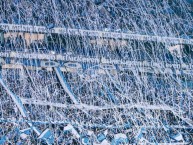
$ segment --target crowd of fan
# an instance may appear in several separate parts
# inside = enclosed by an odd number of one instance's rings
[[[191,34],[193,30],[192,25],[192,18],[193,16],[191,2],[185,0],[181,1],[173,0],[175,1],[159,1],[161,0],[151,1],[151,0],[144,2],[143,0],[133,1],[122,0],[118,1],[114,0],[93,0],[89,1],[85,0],[70,0],[53,0],[46,1],[48,0],[32,0],[28,1],[22,0],[2,0],[0,3],[0,12],[1,10],[0,20],[2,23],[23,24],[40,25],[44,25],[49,26],[50,24],[61,27],[72,28],[76,28],[98,30],[102,30],[119,31],[135,33],[159,35],[163,36],[167,35],[171,36],[192,37]]]
[[[0,23],[21,24],[28,24],[33,25],[84,29],[123,32],[142,34],[191,38],[193,30],[192,26],[193,20],[192,5],[187,1],[162,1],[158,0],[154,1],[149,0],[145,2],[141,0],[136,1],[116,0],[54,0],[2,0],[0,3]],[[106,139],[111,143],[116,133],[123,133],[127,135],[129,143],[135,143],[139,140],[136,136],[140,126],[150,127],[155,126],[155,128],[146,129],[142,136],[150,142],[173,142],[170,138],[170,132],[174,134],[181,132],[186,142],[191,142],[192,134],[192,129],[186,129],[187,124],[181,119],[173,114],[169,111],[134,109],[129,109],[125,108],[119,109],[93,110],[88,111],[83,109],[65,108],[59,108],[47,105],[24,104],[31,120],[43,122],[51,122],[45,125],[35,123],[41,131],[48,127],[53,133],[55,140],[55,144],[80,144],[81,140],[76,138],[69,132],[64,132],[65,123],[61,124],[53,124],[52,122],[64,120],[69,123],[76,124],[83,128],[75,127],[82,136],[88,136],[88,130],[92,130],[93,134],[88,137],[91,141],[97,142],[97,135],[104,132],[104,127],[108,132]],[[63,73],[66,80],[73,93],[83,104],[92,105],[99,107],[106,106],[112,106],[129,104],[162,105],[167,105],[182,114],[185,119],[193,120],[193,114],[192,93],[191,77],[186,76],[180,77],[176,75],[140,74],[133,70],[133,72],[123,71],[118,71],[115,77],[111,78],[108,74],[94,75],[96,70],[89,72],[89,68],[85,67],[87,69],[76,72],[67,72]],[[45,40],[36,40],[28,44],[23,36],[11,37],[6,38],[1,44],[1,51],[32,52],[47,54],[51,53],[56,54],[70,53],[72,55],[81,55],[91,57],[104,57],[114,59],[118,59],[145,61],[179,63],[191,63],[193,58],[190,52],[191,46],[185,46],[180,58],[171,54],[168,50],[166,46],[159,43],[147,42],[127,41],[127,46],[112,46],[108,44],[100,46],[91,44],[86,38],[82,38],[70,36],[49,35]],[[67,104],[74,105],[72,101],[62,87],[54,71],[41,70],[9,69],[2,69],[2,77],[5,82],[12,92],[20,97],[34,100],[38,100],[46,102]],[[0,128],[1,126],[0,135],[1,133],[0,143],[4,141],[10,144],[38,144],[37,136],[32,132],[23,140],[20,131],[28,126],[15,123],[4,123],[1,119]],[[15,121],[21,119],[21,115],[4,89],[0,87],[1,102],[0,106],[2,110],[0,114],[2,119],[10,119]],[[163,121],[166,121],[168,126],[186,126],[182,129],[178,128],[171,129],[168,133],[164,128]]]
[[[174,143],[178,142],[178,143],[183,141],[187,143],[192,143],[193,130],[191,128],[187,128],[181,129],[180,120],[169,112],[160,111],[146,111],[151,117],[144,118],[144,116],[139,116],[132,121],[132,116],[122,116],[122,119],[126,118],[130,118],[129,121],[129,125],[120,127],[114,126],[108,128],[97,126],[83,126],[79,124],[73,124],[74,128],[80,136],[78,139],[70,130],[64,130],[68,123],[49,123],[45,124],[39,123],[33,123],[37,128],[41,130],[45,130],[45,128],[49,128],[51,130],[54,140],[54,144],[58,145],[63,144],[83,144],[82,138],[87,137],[89,140],[90,144],[94,143],[100,143],[99,137],[102,133],[103,136],[105,131],[106,133],[104,138],[110,143],[114,140],[115,136],[120,133],[126,135],[128,139],[129,144],[141,142],[140,141],[142,138],[147,141],[151,143]],[[10,145],[13,144],[19,145],[23,145],[27,143],[30,144],[36,144],[40,143],[44,144],[46,142],[43,140],[37,139],[38,137],[32,129],[29,130],[29,132],[22,132],[23,129],[29,128],[26,122],[14,122],[14,120],[11,122],[2,121],[1,118],[0,129],[0,144],[4,144],[6,143]],[[171,136],[171,134],[178,134],[178,133],[182,134],[183,140],[179,141],[175,141]],[[139,110],[135,109],[131,111],[135,117],[139,114],[145,110]],[[170,128],[168,132],[164,129],[166,126],[163,125],[163,122],[167,122],[167,127],[169,126]],[[144,124],[148,119],[151,123]],[[140,122],[143,122],[141,125]]]
[[[130,124],[125,129],[124,133],[130,128],[137,126],[158,126],[155,120],[159,120],[166,119],[169,125],[186,126],[186,123],[170,113],[157,111],[148,112],[140,109],[128,110],[126,108],[101,111],[90,111],[86,113],[82,110],[76,109],[61,109],[56,107],[33,105],[25,105],[25,107],[29,112],[30,119],[34,120],[47,121],[51,122],[63,120],[65,119],[68,122],[78,123],[87,127],[93,126],[102,127],[112,125],[117,126],[119,121],[123,123],[130,122]],[[73,103],[69,101],[66,96],[68,96],[62,89],[54,72],[47,72],[46,70],[32,71],[31,69],[29,76],[24,72],[21,76],[21,71],[17,69],[8,69],[3,71],[3,77],[6,83],[10,87],[12,91],[21,97],[32,99],[42,100],[48,102],[69,104]],[[148,76],[146,79],[144,76],[143,81],[148,85],[144,86],[135,81],[134,76],[124,75],[124,77],[117,80],[127,82],[127,89],[123,89],[123,93],[127,94],[129,93],[124,91],[135,92],[140,91],[133,88],[140,87],[143,94],[144,95],[137,98],[138,93],[133,96],[126,96],[127,102],[122,101],[123,98],[117,96],[120,100],[121,104],[128,103],[134,104],[137,103],[145,102],[149,104],[159,105],[164,103],[174,108],[179,106],[186,114],[186,118],[192,119],[191,109],[192,107],[190,103],[191,99],[185,94],[181,98],[177,95],[183,95],[178,93],[179,86],[171,80],[163,77],[159,78]],[[90,105],[98,105],[93,102],[91,95],[86,95],[99,91],[104,94],[106,90],[102,87],[96,87],[96,82],[88,83],[87,81],[83,80],[76,74],[70,73],[66,73],[65,76],[69,85],[73,91],[80,99],[82,103]],[[19,112],[14,110],[14,105],[7,95],[5,91],[2,91],[2,96],[4,96],[4,102],[8,101],[8,103],[2,103],[3,111],[2,118],[18,119],[22,117]],[[163,138],[164,130],[161,131],[157,134],[156,130],[151,130],[145,135],[144,133],[145,138],[151,142],[160,142],[171,141],[167,136]],[[59,135],[56,134],[55,139],[59,142],[79,142],[79,140],[70,138],[71,134],[64,135],[61,129]],[[103,84],[107,83],[110,90],[114,95],[118,91],[111,81],[104,74]],[[111,100],[105,99],[105,96],[101,95],[102,101],[96,93],[95,102],[99,101],[99,104],[103,106],[101,103],[105,105],[112,105]],[[117,114],[124,115],[121,120],[117,120]],[[120,130],[117,130],[111,134],[120,133]],[[128,89],[129,81],[133,84]],[[134,141],[136,140],[129,138],[130,142]],[[187,132],[177,128],[178,131]],[[33,78],[33,84],[29,77]],[[128,136],[134,136],[130,132]],[[86,88],[93,86],[92,89],[88,89]],[[113,136],[108,139],[112,141]],[[156,91],[152,89],[158,87]],[[172,94],[169,98],[167,94]],[[101,81],[98,77],[96,80]],[[85,84],[85,86],[81,86],[81,84]],[[26,141],[30,142],[30,138]],[[93,89],[93,92],[88,91]],[[125,83],[120,82],[121,85]],[[108,94],[106,91],[106,98]],[[152,118],[156,119],[152,121]],[[66,138],[63,141],[62,138]],[[153,138],[149,137],[156,136]],[[159,102],[161,100],[164,102]],[[190,106],[185,105],[190,104]],[[151,122],[154,122],[152,125]]]

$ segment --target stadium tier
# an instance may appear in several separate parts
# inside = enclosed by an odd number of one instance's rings
[[[24,145],[28,144],[37,145],[152,145],[193,145],[193,139],[193,13],[193,0],[188,0],[0,0],[0,7],[0,122],[0,145]]]

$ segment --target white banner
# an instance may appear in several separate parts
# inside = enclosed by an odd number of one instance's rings
[[[172,69],[187,70],[191,70],[193,69],[193,65],[179,64],[167,64],[154,62],[140,61],[133,61],[117,60],[103,58],[99,59],[100,58],[95,58],[80,56],[63,55],[44,54],[32,53],[27,53],[9,52],[0,52],[0,57],[3,58],[11,58],[30,59],[35,59],[42,60],[46,62],[49,61],[54,61],[52,62],[59,61],[64,61],[82,63],[92,63],[99,64],[99,63],[103,64],[106,66],[110,65],[111,67],[113,64],[117,64],[121,70],[125,70],[133,68],[139,68],[137,67],[145,68],[145,70],[148,70],[150,66],[150,68],[160,69],[171,68],[166,71],[171,71]],[[57,65],[59,64],[55,64],[53,65]],[[108,65],[105,65],[106,63]]]

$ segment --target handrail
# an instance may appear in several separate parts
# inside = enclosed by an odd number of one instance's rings
[[[26,25],[8,24],[1,23],[0,26],[0,30],[17,32],[16,31],[22,32],[41,33],[52,33],[59,34],[78,35],[82,36],[99,37],[109,38],[124,39],[137,40],[142,41],[146,41],[161,42],[171,44],[189,44],[193,45],[193,39],[188,39],[180,38],[165,36],[159,36],[145,35],[129,33],[119,32],[109,32],[105,31],[89,30],[79,29],[61,28],[56,28],[48,29],[44,26],[38,26]]]

